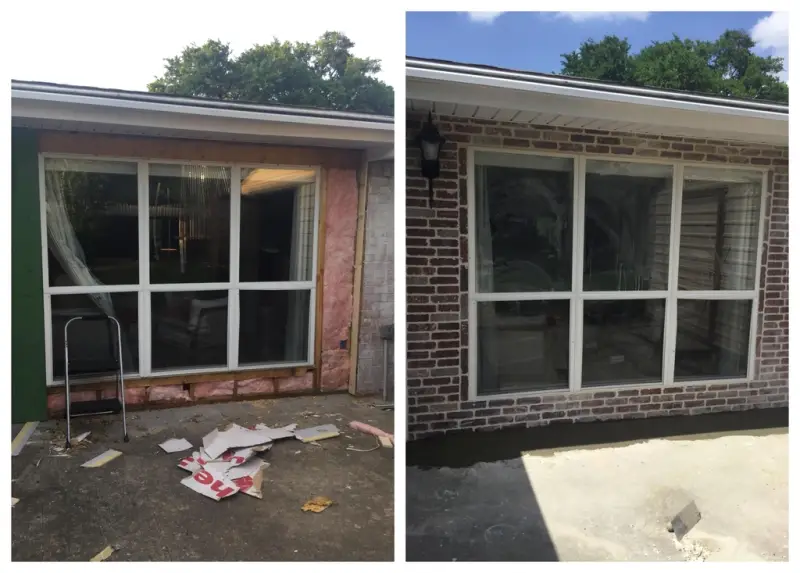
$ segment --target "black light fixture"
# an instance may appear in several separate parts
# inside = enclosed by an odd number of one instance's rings
[[[440,172],[440,152],[445,140],[440,134],[438,130],[433,123],[431,111],[429,114],[428,119],[416,138],[416,142],[421,152],[421,171],[424,178],[428,179],[429,183],[429,207],[432,207],[433,199],[433,180],[439,176]]]

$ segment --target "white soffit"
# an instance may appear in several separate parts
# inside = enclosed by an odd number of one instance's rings
[[[407,109],[415,111],[433,111],[440,114],[530,124],[631,132],[761,143],[788,146],[788,114],[764,109],[752,109],[643,95],[590,90],[554,84],[544,84],[507,77],[499,78],[447,70],[416,68],[407,62]]]

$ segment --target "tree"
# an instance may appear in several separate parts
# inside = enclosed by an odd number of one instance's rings
[[[742,30],[727,30],[715,41],[702,41],[683,39],[674,34],[671,40],[655,42],[632,55],[628,41],[614,36],[606,36],[599,43],[591,40],[583,41],[577,50],[563,55],[561,74],[608,81],[629,85],[680,90],[727,96],[768,100],[788,103],[788,85],[776,76],[784,67],[783,58],[759,56],[752,51],[756,44],[747,32]]]
[[[356,57],[352,54],[353,42],[344,34],[337,32],[326,32],[315,43],[299,42],[281,42],[276,39],[267,44],[253,46],[235,58],[229,44],[211,39],[201,46],[189,45],[179,55],[167,59],[164,74],[148,85],[148,90],[154,92],[277,105],[293,105],[391,115],[393,108],[393,89],[374,76],[381,71],[380,60]]]

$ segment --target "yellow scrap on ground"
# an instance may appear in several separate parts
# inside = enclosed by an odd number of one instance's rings
[[[92,562],[97,562],[104,561],[113,554],[115,550],[112,546],[108,546],[99,553],[89,560]]]
[[[316,496],[310,500],[305,503],[302,507],[302,511],[306,512],[310,511],[315,513],[319,513],[331,506],[334,502],[330,499],[326,497],[322,496]]]

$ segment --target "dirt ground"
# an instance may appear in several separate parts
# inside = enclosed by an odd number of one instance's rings
[[[528,450],[521,448],[513,458],[453,467],[407,467],[407,551],[409,560],[612,561],[788,561],[788,430],[784,428],[696,434],[627,442]],[[701,511],[701,520],[679,544],[667,529],[670,519],[693,500]],[[510,437],[494,431],[495,436],[481,436],[485,448],[490,438],[509,447]],[[444,442],[435,447],[444,451]]]
[[[16,561],[87,561],[110,544],[120,547],[108,561],[270,561],[389,561],[393,559],[393,449],[383,448],[368,452],[352,452],[345,448],[369,449],[376,445],[376,438],[348,429],[349,421],[360,420],[392,432],[393,412],[379,409],[374,401],[337,395],[242,402],[128,413],[129,443],[123,443],[120,416],[74,419],[73,436],[90,429],[90,443],[73,448],[69,457],[58,457],[50,442],[63,446],[64,421],[42,422],[20,455],[12,458],[12,495],[20,500],[12,511],[12,559]],[[280,441],[261,456],[271,464],[264,472],[263,500],[240,494],[215,502],[179,483],[188,473],[175,466],[188,452],[165,454],[157,445],[167,439],[184,437],[197,447],[206,433],[231,421],[246,426],[261,422],[273,427],[296,423],[302,428],[333,422],[344,435],[308,445],[294,439]],[[99,468],[81,468],[81,464],[112,447],[124,455]],[[322,513],[303,513],[300,508],[306,501],[319,494],[335,501]]]

